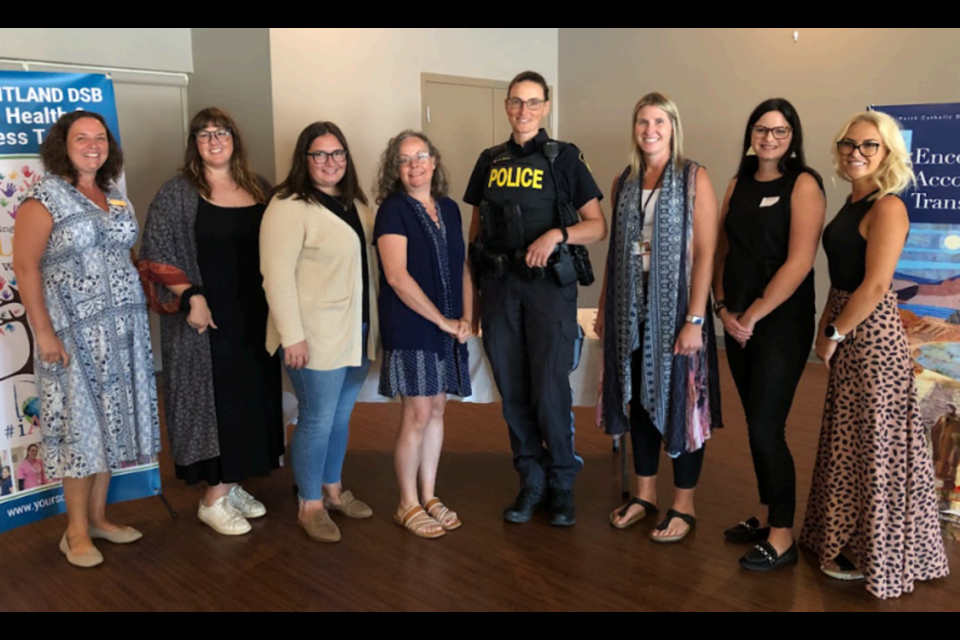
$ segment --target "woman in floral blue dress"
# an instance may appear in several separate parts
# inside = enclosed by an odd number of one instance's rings
[[[134,529],[117,525],[106,519],[105,507],[112,471],[154,459],[160,448],[156,388],[146,300],[130,253],[138,234],[138,225],[128,198],[115,185],[122,172],[123,155],[101,115],[91,112],[72,112],[62,117],[51,129],[40,153],[48,175],[30,191],[18,213],[14,244],[14,267],[27,313],[36,337],[35,364],[38,393],[41,399],[41,425],[46,475],[62,479],[69,524],[59,547],[72,565],[88,568],[104,562],[93,542],[94,538],[125,545],[143,537]]]

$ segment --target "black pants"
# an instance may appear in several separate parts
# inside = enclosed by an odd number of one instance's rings
[[[584,462],[575,452],[572,406],[573,402],[569,376],[578,364],[583,338],[577,320],[577,284],[560,288],[551,279],[526,281],[512,274],[503,279],[483,278],[481,285],[481,306],[483,342],[503,403],[503,415],[508,425],[515,466],[524,489],[554,486],[559,489],[572,489],[575,478],[582,468]]]
[[[798,385],[807,363],[815,332],[815,319],[813,315],[798,315],[765,319],[756,325],[753,336],[745,349],[730,337],[726,337],[727,358],[745,411],[751,449],[758,483],[761,504],[769,507],[769,523],[773,528],[793,528],[796,506],[796,475],[794,461],[786,440],[786,423]]]
[[[633,355],[632,374],[632,382],[633,386],[630,419],[635,471],[639,477],[652,477],[658,475],[663,441],[663,436],[653,423],[648,413],[640,403],[641,393],[642,352],[638,351]],[[683,454],[673,460],[674,480],[675,488],[683,490],[695,489],[699,481],[704,459],[705,447],[695,452]]]

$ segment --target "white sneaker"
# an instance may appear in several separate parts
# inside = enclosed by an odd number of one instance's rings
[[[200,521],[206,524],[219,534],[227,536],[241,536],[250,532],[253,528],[240,511],[230,504],[228,495],[216,501],[211,507],[205,506],[201,500],[198,512],[198,517]]]
[[[230,491],[228,496],[231,506],[240,511],[245,518],[250,519],[255,519],[263,517],[268,513],[263,503],[257,500],[239,485],[235,485]]]

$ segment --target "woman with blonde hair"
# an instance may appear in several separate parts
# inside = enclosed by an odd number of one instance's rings
[[[603,404],[607,432],[617,434],[630,430],[638,485],[638,495],[610,515],[611,525],[622,530],[658,512],[657,477],[662,447],[673,460],[676,491],[673,506],[650,536],[655,543],[682,542],[695,526],[694,494],[703,464],[704,447],[713,429],[721,426],[720,401],[716,337],[708,308],[719,222],[716,197],[705,168],[683,157],[682,125],[676,105],[665,94],[650,93],[639,101],[633,111],[631,164],[614,180],[612,192],[616,194],[610,248],[598,323],[603,330],[605,364]]]
[[[915,582],[945,577],[949,571],[940,530],[931,457],[924,434],[911,355],[891,284],[911,226],[906,207],[898,195],[915,181],[909,154],[896,120],[881,112],[861,112],[848,121],[836,137],[834,156],[837,175],[852,183],[852,194],[824,234],[832,288],[819,328],[816,353],[830,372],[819,448],[801,543],[818,553],[824,574],[840,580],[865,580],[867,590],[878,598],[893,598],[913,591]]]

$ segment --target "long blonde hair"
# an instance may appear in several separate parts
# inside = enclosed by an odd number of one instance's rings
[[[630,162],[631,170],[629,180],[642,179],[645,167],[643,155],[636,138],[636,122],[639,111],[648,106],[652,106],[662,109],[670,118],[673,131],[671,137],[671,153],[675,166],[678,171],[682,170],[685,160],[683,153],[683,137],[682,126],[678,108],[671,98],[665,94],[658,92],[652,92],[641,98],[634,108],[630,131],[631,141],[631,149]]]
[[[833,147],[834,165],[837,174],[846,181],[850,180],[843,168],[843,157],[839,151],[837,143],[844,139],[852,126],[861,122],[872,124],[878,129],[881,142],[888,152],[886,157],[873,177],[879,191],[871,197],[872,201],[891,194],[899,194],[916,183],[912,160],[903,137],[899,123],[888,114],[876,111],[864,111],[853,116],[843,126],[835,138]]]

